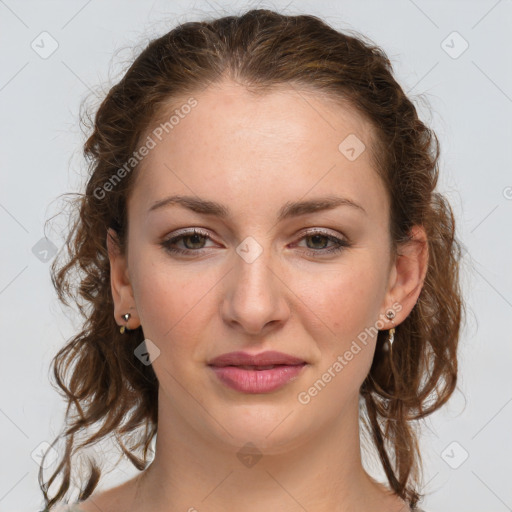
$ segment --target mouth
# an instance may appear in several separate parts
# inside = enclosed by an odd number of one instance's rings
[[[226,386],[241,393],[254,394],[260,394],[273,392],[282,388],[287,384],[298,378],[308,363],[287,364],[257,365],[229,365],[221,366],[209,365],[218,379]]]

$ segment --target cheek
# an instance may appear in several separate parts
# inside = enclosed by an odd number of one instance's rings
[[[303,282],[303,288],[301,293],[312,314],[317,315],[323,324],[335,334],[343,335],[343,338],[353,334],[376,321],[381,300],[382,287],[381,286],[382,278],[375,267],[369,264],[364,264],[363,258],[360,258],[357,265],[345,265],[338,270],[334,270],[324,273],[321,277],[317,274],[314,279]]]
[[[323,372],[330,368],[337,377],[332,380],[336,383],[329,387],[338,400],[340,395],[355,393],[368,373],[372,363],[378,329],[377,323],[380,307],[383,299],[384,281],[383,267],[376,262],[374,256],[360,252],[337,269],[307,281],[302,292],[306,306],[302,311],[310,320],[309,331],[320,349],[322,361],[319,368]]]
[[[376,323],[382,298],[381,276],[378,269],[371,265],[355,265],[325,274],[325,278],[308,281],[308,288],[303,290],[306,307],[302,311],[310,320],[307,328],[321,351],[321,361],[318,366],[317,378],[329,383],[322,392],[317,405],[329,409],[333,403],[342,404],[351,397],[357,396],[361,385],[368,374],[373,360],[377,333]],[[312,290],[308,295],[307,289]]]
[[[168,264],[149,264],[144,267],[143,262],[136,271],[138,276],[137,284],[134,288],[135,298],[145,336],[155,342],[160,349],[166,351],[181,352],[184,348],[193,347],[195,339],[200,332],[204,332],[204,319],[209,313],[209,296],[208,291],[214,288],[216,281],[206,273],[195,270],[188,270],[184,267],[174,267]]]

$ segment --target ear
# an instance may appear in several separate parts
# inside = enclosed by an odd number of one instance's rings
[[[428,267],[428,245],[426,232],[422,226],[416,225],[411,230],[412,240],[405,243],[398,247],[398,254],[391,270],[388,284],[388,288],[381,312],[380,318],[384,318],[390,325],[385,328],[390,328],[399,324],[407,317],[415,305],[417,301],[422,288]],[[393,321],[386,319],[385,314],[390,308],[394,310],[396,315]],[[391,308],[392,305],[398,303],[402,308],[396,307]]]
[[[107,243],[108,255],[110,263],[111,289],[113,298],[115,319],[119,326],[125,325],[130,330],[138,327],[140,323],[135,306],[133,291],[129,278],[126,256],[121,253],[117,234],[111,227],[107,231]],[[130,313],[131,317],[127,322],[122,318],[125,313]]]

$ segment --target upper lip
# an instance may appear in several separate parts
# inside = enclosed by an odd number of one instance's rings
[[[214,358],[209,363],[210,366],[257,366],[276,365],[280,364],[287,365],[296,365],[306,363],[303,359],[279,352],[275,351],[267,351],[257,354],[252,355],[245,352],[238,351],[224,354]]]

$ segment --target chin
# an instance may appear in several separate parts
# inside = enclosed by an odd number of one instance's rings
[[[318,427],[310,422],[314,415],[304,415],[304,409],[292,401],[287,404],[268,403],[235,405],[229,411],[223,408],[223,412],[219,414],[212,411],[214,417],[218,419],[220,425],[216,422],[208,422],[215,432],[210,431],[216,441],[228,445],[238,451],[249,443],[268,455],[285,453],[313,438]],[[252,449],[248,445],[246,450]]]

